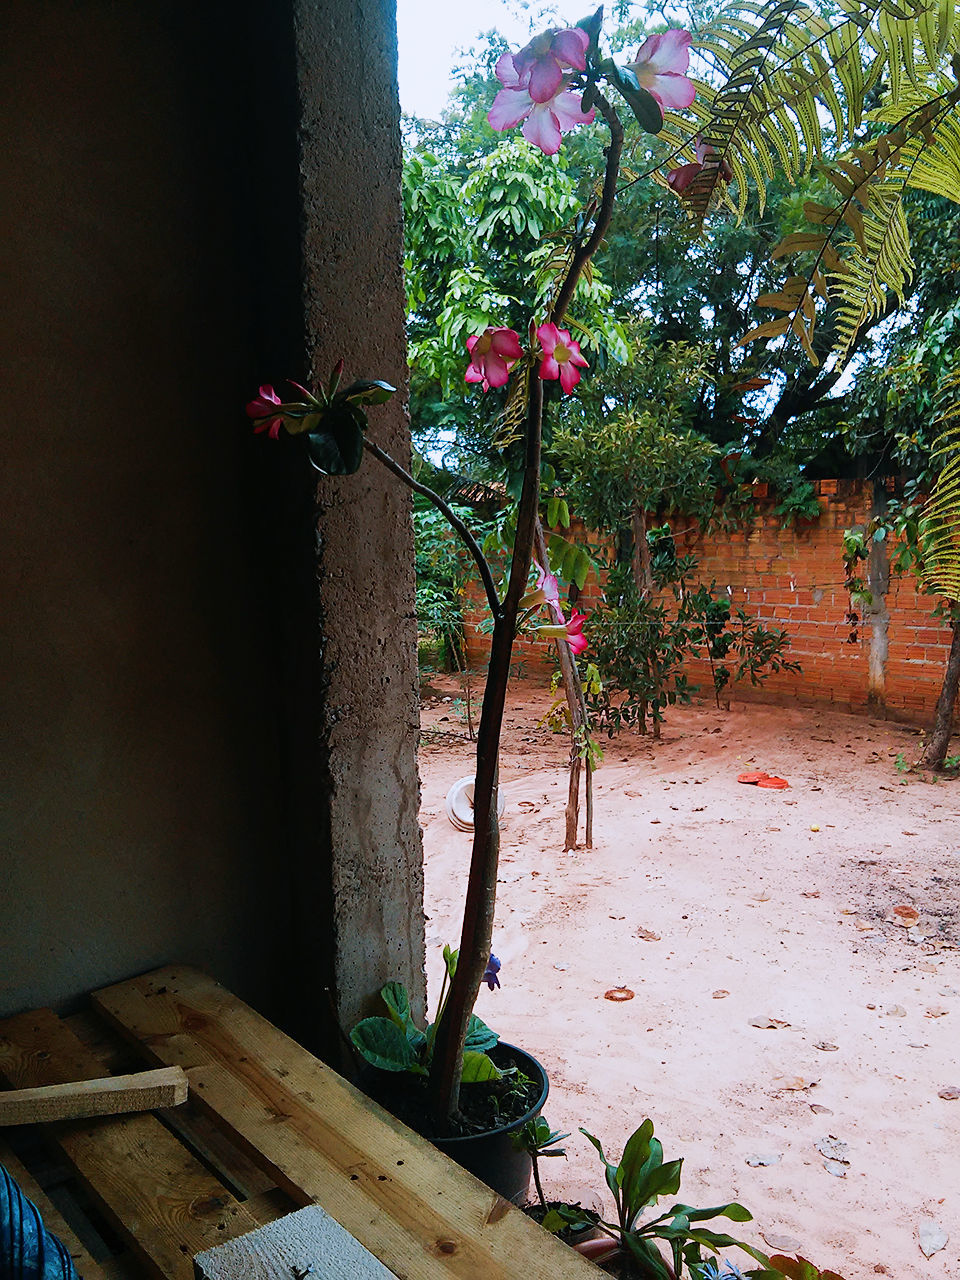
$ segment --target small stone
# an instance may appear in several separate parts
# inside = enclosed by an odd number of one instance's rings
[[[772,1233],[761,1232],[763,1239],[770,1248],[785,1253],[797,1253],[801,1247],[801,1242],[789,1236]]]
[[[960,1099],[960,1087],[954,1086],[947,1086],[938,1091],[938,1097],[944,1100],[956,1100]]]
[[[780,1162],[782,1158],[782,1153],[757,1153],[746,1157],[745,1163],[750,1167],[770,1166]]]
[[[832,1159],[828,1159],[823,1162],[824,1169],[835,1177],[842,1178],[846,1178],[846,1168],[843,1163]]]

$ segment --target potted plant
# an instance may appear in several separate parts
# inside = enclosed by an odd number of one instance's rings
[[[368,453],[404,484],[433,503],[463,541],[475,563],[492,619],[491,651],[478,728],[474,804],[474,838],[459,947],[446,972],[448,981],[435,1022],[423,1031],[408,1021],[409,1005],[392,983],[383,990],[389,1016],[377,1030],[391,1037],[392,1053],[380,1054],[379,1070],[425,1081],[423,1129],[435,1140],[457,1140],[465,1088],[493,1087],[504,1074],[491,1049],[479,1047],[492,1033],[473,1017],[473,1004],[490,962],[499,852],[497,805],[499,744],[514,638],[541,608],[548,612],[540,634],[567,643],[575,654],[584,651],[583,615],[563,616],[557,581],[543,562],[531,582],[534,543],[539,526],[541,455],[545,384],[558,382],[563,396],[572,393],[588,363],[564,322],[579,282],[604,238],[613,214],[625,130],[610,93],[628,107],[644,132],[656,134],[664,127],[663,106],[689,106],[696,92],[687,75],[691,34],[677,29],[648,38],[631,64],[620,66],[599,52],[602,9],[575,27],[545,31],[516,54],[503,54],[495,70],[502,87],[487,116],[493,129],[504,130],[522,123],[525,138],[549,156],[557,153],[563,134],[600,116],[610,133],[599,197],[589,200],[570,236],[569,252],[551,290],[540,294],[539,311],[525,323],[526,346],[515,328],[493,323],[467,340],[466,381],[488,390],[507,387],[505,414],[522,438],[523,473],[513,524],[515,534],[502,590],[473,533],[442,497],[421,483],[368,437],[366,409],[391,397],[395,389],[381,380],[357,380],[341,389],[342,359],[326,383],[311,390],[294,382],[295,397],[285,401],[267,384],[246,407],[257,432],[303,436],[312,465],[326,475],[352,475]],[[486,1081],[473,1079],[477,1052],[490,1056]],[[378,1054],[367,1025],[360,1033],[364,1052]],[[709,157],[693,167],[710,168]],[[522,1125],[529,1115],[513,1116]]]

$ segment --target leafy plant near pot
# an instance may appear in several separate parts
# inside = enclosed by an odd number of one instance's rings
[[[682,1158],[664,1162],[662,1145],[654,1135],[654,1123],[646,1118],[628,1139],[619,1163],[608,1161],[600,1141],[585,1129],[580,1130],[597,1150],[604,1165],[606,1183],[616,1205],[616,1221],[608,1221],[598,1212],[564,1204],[545,1216],[542,1225],[549,1230],[597,1228],[597,1237],[573,1245],[577,1251],[623,1278],[634,1277],[638,1280],[725,1280],[729,1277],[753,1280],[842,1280],[834,1272],[820,1272],[804,1259],[772,1258],[746,1242],[701,1224],[722,1216],[734,1222],[752,1222],[752,1214],[737,1201],[702,1209],[676,1202],[668,1211],[644,1218],[645,1210],[654,1209],[660,1197],[677,1195],[681,1183]],[[708,1256],[733,1247],[743,1252],[760,1265],[744,1271],[728,1261]]]

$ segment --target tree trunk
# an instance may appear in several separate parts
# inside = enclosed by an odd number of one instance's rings
[[[635,507],[632,512],[633,554],[633,575],[638,594],[642,601],[652,597],[654,587],[651,558],[647,535],[645,511]]]
[[[953,622],[953,636],[943,681],[936,708],[933,728],[924,750],[922,762],[926,767],[937,768],[941,766],[947,753],[953,729],[953,714],[960,682],[960,620]]]

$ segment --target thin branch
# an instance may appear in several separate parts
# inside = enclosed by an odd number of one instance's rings
[[[495,620],[499,617],[502,608],[490,568],[473,534],[447,503],[434,491],[419,482],[388,454],[364,435],[363,446],[407,486],[433,503],[463,540],[475,561],[486,593],[488,604]]]

